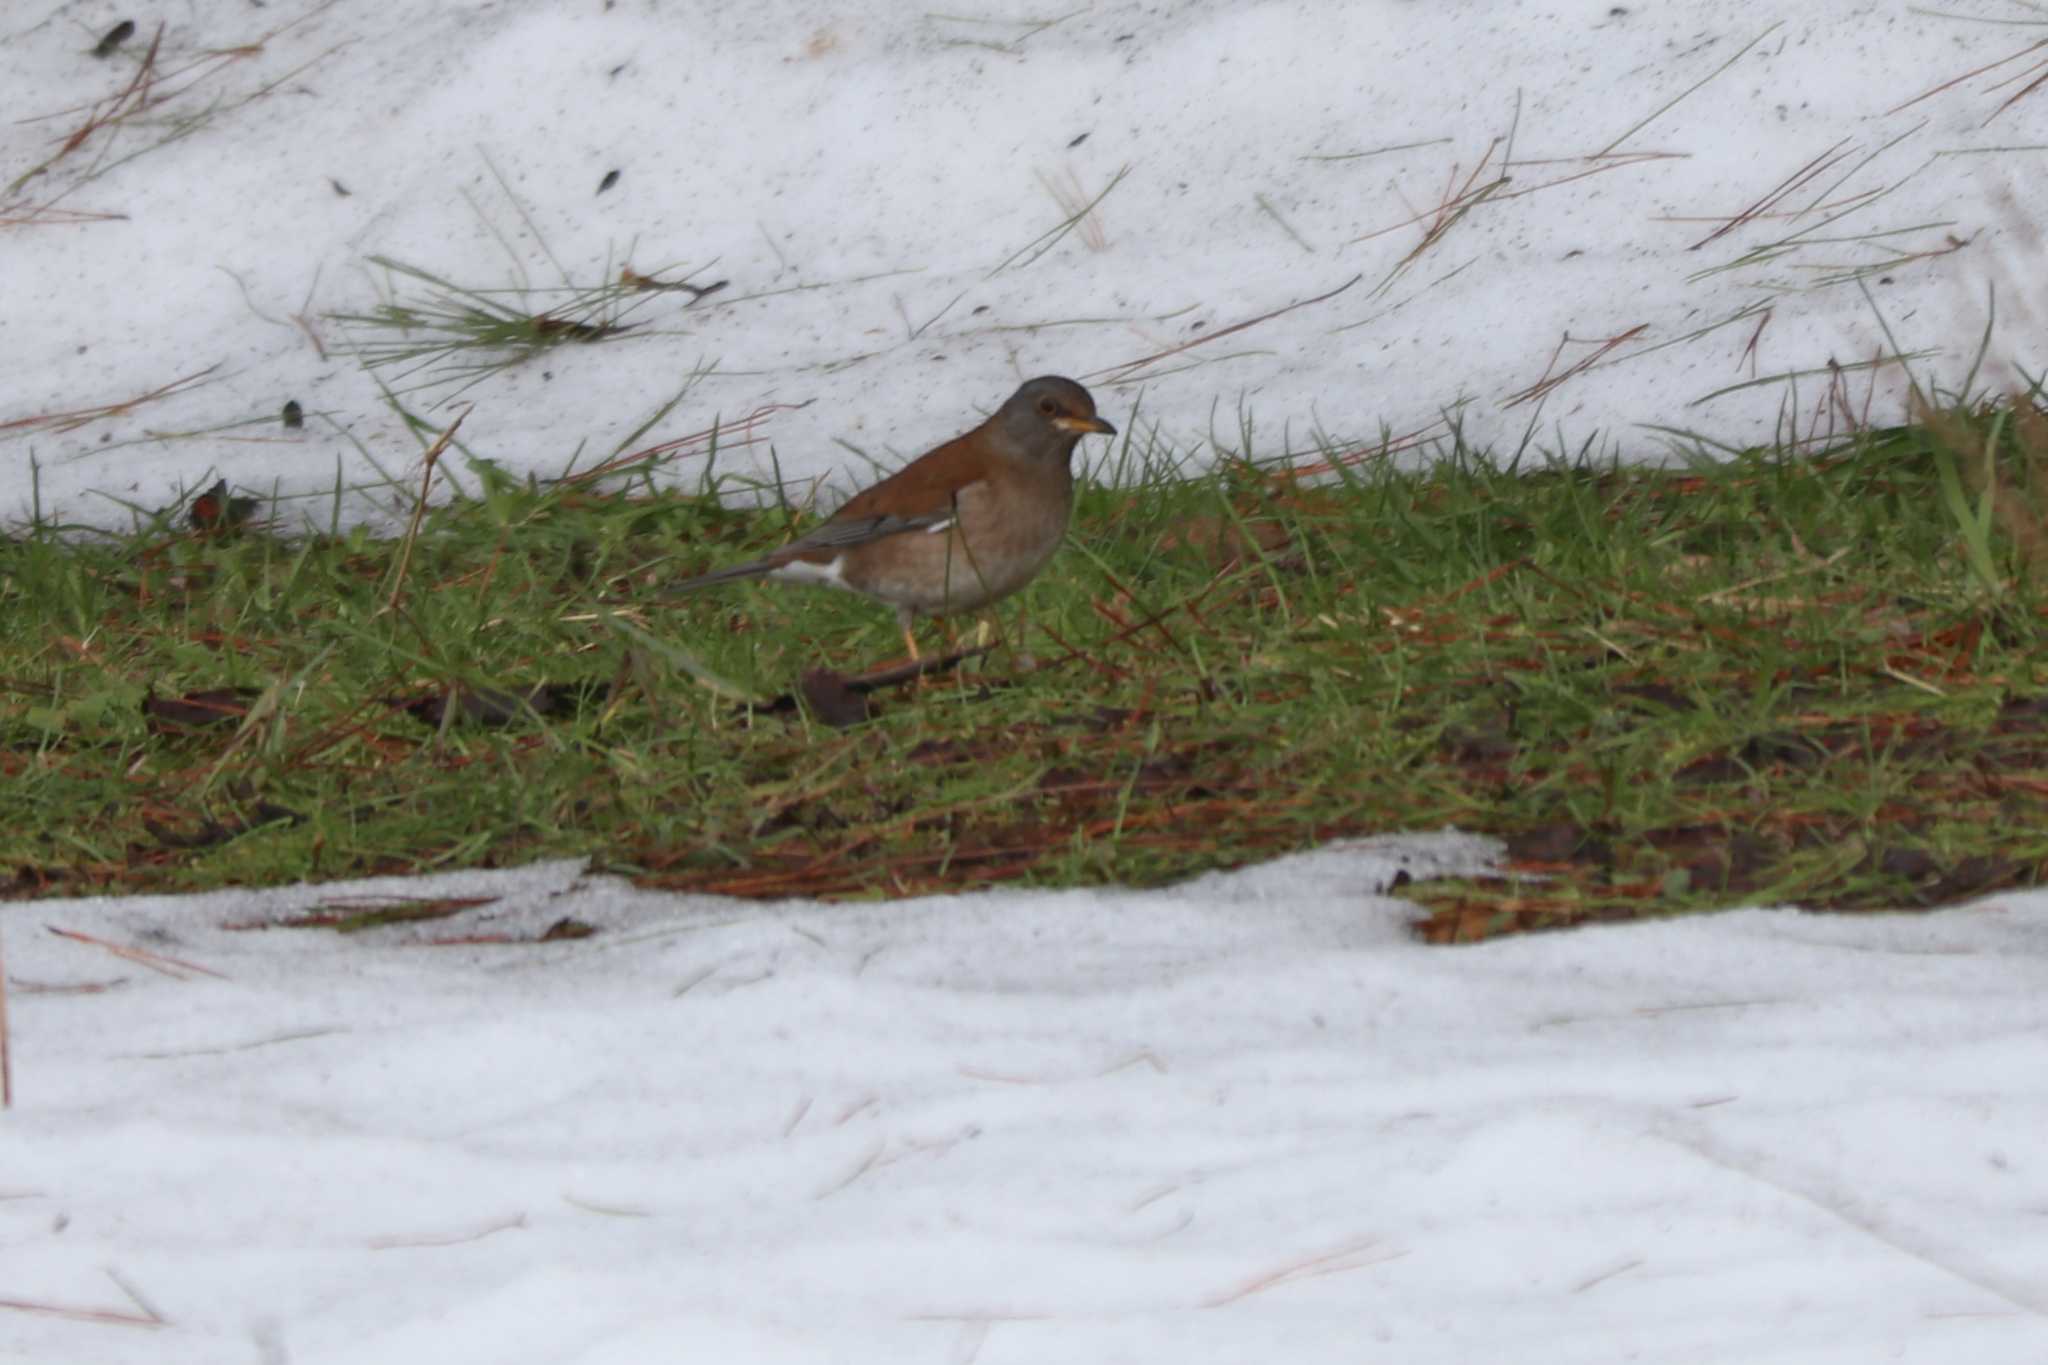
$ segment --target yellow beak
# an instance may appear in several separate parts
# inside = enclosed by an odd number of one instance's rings
[[[1118,431],[1112,424],[1098,417],[1091,416],[1081,417],[1062,414],[1052,418],[1052,424],[1061,431],[1079,434],[1094,434],[1115,435]]]

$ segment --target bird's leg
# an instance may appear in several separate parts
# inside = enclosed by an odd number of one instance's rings
[[[907,607],[898,607],[897,614],[900,628],[911,662],[917,662],[921,658],[916,642],[913,627],[915,617],[913,611]]]

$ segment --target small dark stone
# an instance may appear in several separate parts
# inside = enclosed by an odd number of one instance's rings
[[[800,690],[805,701],[821,722],[834,728],[843,728],[866,721],[870,714],[865,695],[849,687],[844,676],[825,669],[811,669],[802,676]]]
[[[90,54],[96,58],[104,59],[109,56],[136,31],[133,20],[123,20],[108,31],[99,41]]]
[[[1984,893],[2016,882],[2025,865],[2010,859],[1989,855],[1976,855],[1965,858],[1950,868],[1936,881],[1923,889],[1922,894],[1928,904],[1941,903]]]
[[[540,937],[540,942],[551,942],[584,939],[592,936],[598,931],[595,927],[585,922],[569,917],[564,917],[551,924]]]
[[[543,718],[574,712],[585,691],[581,685],[545,683],[514,689],[459,684],[416,698],[395,700],[394,704],[424,724],[438,728],[453,709],[453,717],[492,727],[510,725],[531,715]]]
[[[1674,780],[1683,785],[1692,785],[1744,781],[1752,775],[1751,768],[1726,755],[1702,757],[1686,765],[1678,771]]]
[[[1508,857],[1515,861],[1562,862],[1570,860],[1589,839],[1588,832],[1574,822],[1560,822],[1513,834],[1506,841]]]
[[[1938,870],[1936,860],[1923,849],[1892,847],[1884,850],[1878,859],[1878,868],[1885,875],[1908,880],[1921,880]]]

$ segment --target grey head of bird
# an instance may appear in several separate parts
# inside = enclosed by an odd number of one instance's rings
[[[1027,381],[989,418],[985,428],[1003,453],[1014,458],[1066,461],[1081,437],[1088,434],[1115,435],[1117,428],[1097,415],[1095,402],[1087,390],[1077,382],[1060,376],[1044,376]]]

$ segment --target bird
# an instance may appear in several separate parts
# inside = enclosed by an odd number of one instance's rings
[[[916,618],[976,610],[1020,590],[1044,568],[1063,541],[1073,502],[1072,453],[1084,435],[1116,435],[1117,428],[1097,414],[1095,401],[1083,385],[1058,375],[1029,379],[976,428],[940,445],[849,499],[824,524],[770,554],[668,586],[664,596],[687,594],[721,583],[754,578],[810,583],[850,591],[892,606],[912,661],[920,658],[913,628]]]

